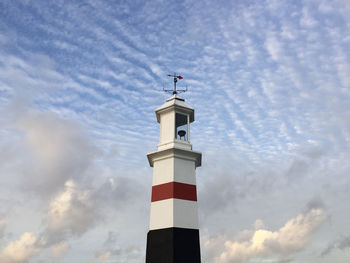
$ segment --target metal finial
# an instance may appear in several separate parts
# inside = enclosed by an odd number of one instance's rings
[[[187,90],[187,86],[186,89],[182,89],[178,90],[176,86],[176,84],[178,80],[179,79],[183,79],[183,77],[179,75],[175,75],[177,74],[175,72],[174,75],[168,74],[168,77],[173,77],[174,83],[174,88],[172,90],[168,89],[164,89],[163,87],[163,91],[171,93],[174,95],[182,92],[186,92]]]

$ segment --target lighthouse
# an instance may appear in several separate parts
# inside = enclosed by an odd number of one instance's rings
[[[157,151],[151,152],[147,156],[150,165],[153,169],[152,194],[151,198],[150,221],[149,231],[147,236],[146,263],[197,263],[201,262],[200,255],[200,249],[196,181],[195,171],[197,167],[201,166],[201,153],[197,151],[192,150],[192,145],[190,141],[190,125],[194,120],[194,109],[187,104],[184,99],[180,98],[176,89],[176,81],[183,78],[175,74],[169,76],[174,77],[174,90],[172,90],[173,95],[161,106],[155,110],[157,120],[160,125],[160,136]]]

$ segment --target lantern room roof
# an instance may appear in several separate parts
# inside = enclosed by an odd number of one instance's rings
[[[190,122],[193,122],[194,120],[194,109],[186,103],[184,99],[179,97],[177,94],[174,94],[174,95],[167,99],[165,103],[161,106],[155,110],[157,118],[157,121],[160,122],[160,116],[161,112],[167,111],[173,109],[173,108],[188,114],[190,115]]]

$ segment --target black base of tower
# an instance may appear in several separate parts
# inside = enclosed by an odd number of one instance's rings
[[[147,239],[146,259],[146,263],[201,263],[200,255],[200,251],[199,230],[195,229],[175,228],[167,228],[165,229],[152,230],[148,232]]]

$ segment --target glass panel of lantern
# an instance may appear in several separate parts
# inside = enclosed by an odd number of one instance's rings
[[[187,141],[188,136],[187,125],[187,115],[184,115],[179,113],[175,113],[175,138],[181,140]]]

